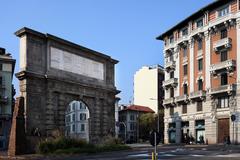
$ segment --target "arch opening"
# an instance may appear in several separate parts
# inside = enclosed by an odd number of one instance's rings
[[[65,112],[65,137],[69,137],[70,138],[86,140],[88,143],[89,141],[89,122],[90,114],[88,106],[82,101],[77,101],[73,100],[75,101],[70,102]]]

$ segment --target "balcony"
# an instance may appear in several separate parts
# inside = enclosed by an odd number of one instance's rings
[[[185,94],[185,95],[175,97],[175,102],[178,103],[187,103],[188,101],[188,95]]]
[[[199,27],[193,30],[192,32],[192,36],[194,36],[198,35],[198,36],[204,33],[204,27],[202,26],[203,27]]]
[[[4,96],[0,96],[0,103],[7,103],[8,99],[8,97]]]
[[[165,69],[168,73],[170,70],[174,70],[176,65],[176,62],[174,61],[170,61],[166,63],[165,65]]]
[[[164,99],[163,101],[163,105],[166,105],[164,106],[169,105],[174,105],[175,103],[174,102],[174,98],[172,97],[170,98]]]
[[[230,95],[232,94],[232,92],[236,91],[236,85],[234,84],[227,84],[229,85],[218,86],[220,87],[210,89],[209,92],[210,95],[214,95],[219,94],[226,93]]]
[[[196,99],[203,100],[206,96],[206,91],[202,90],[194,92],[191,92],[189,98],[192,100],[198,100]]]
[[[171,79],[164,81],[163,82],[163,87],[167,88],[172,87],[176,87],[178,83],[178,79],[176,78],[171,78]]]
[[[210,67],[210,73],[215,74],[219,73],[220,72],[225,70],[229,72],[233,72],[235,67],[236,67],[236,61],[234,60],[230,60],[232,59],[228,60],[215,64],[212,64]]]
[[[180,44],[184,43],[182,44],[187,43],[188,43],[188,38],[189,40],[188,35],[185,35],[179,38],[177,43]]]
[[[175,43],[176,42],[171,42],[173,43],[169,43],[169,44],[165,46],[164,50],[166,51],[170,51],[173,52],[174,51]]]
[[[232,44],[232,42],[231,38],[223,38],[225,39],[221,39],[214,43],[213,45],[214,51],[218,52],[219,51],[222,49],[226,49],[231,48]]]

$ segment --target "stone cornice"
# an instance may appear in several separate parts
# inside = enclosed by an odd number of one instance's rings
[[[50,75],[45,75],[41,74],[28,71],[21,71],[15,74],[15,76],[20,80],[26,79],[26,77],[34,77],[39,78],[43,80],[56,81],[58,81],[71,84],[79,85],[85,87],[97,89],[103,90],[111,92],[114,92],[114,94],[117,94],[121,92],[114,87],[104,86],[103,86],[91,84],[87,84],[83,82],[75,82],[71,80],[68,80],[61,78]]]

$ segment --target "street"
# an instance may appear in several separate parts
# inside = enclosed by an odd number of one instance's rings
[[[158,149],[158,159],[168,159],[177,160],[194,159],[198,158],[198,160],[211,160],[229,160],[227,159],[236,160],[240,160],[240,149],[239,151],[240,146],[229,146],[225,147],[221,145],[207,146],[194,145],[190,146],[169,146],[165,145],[163,146],[159,146]],[[11,159],[31,159],[38,160],[42,159],[53,160],[66,160],[64,159],[73,160],[126,160],[124,159],[131,160],[147,160],[151,159],[151,153],[153,150],[153,148],[149,146],[142,146],[140,147],[134,147],[132,150],[115,152],[107,153],[96,154],[86,155],[67,155],[47,156],[31,155],[21,156],[13,158]],[[9,157],[4,156],[0,156],[1,159],[6,159]]]

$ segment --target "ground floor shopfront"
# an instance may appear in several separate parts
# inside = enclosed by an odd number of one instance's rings
[[[218,97],[208,96],[203,100],[201,101],[202,107],[199,112],[197,102],[190,101],[184,104],[173,104],[169,106],[165,106],[164,115],[164,128],[165,126],[164,135],[164,144],[175,143],[179,144],[182,143],[187,143],[191,138],[193,143],[202,144],[200,143],[209,144],[225,143],[228,139],[232,143],[240,143],[240,89],[234,96],[230,95],[228,99],[221,99]],[[233,114],[235,116],[235,120],[230,119]]]
[[[189,143],[191,140],[191,143],[202,144],[210,144],[223,143],[228,139],[226,138],[230,138],[231,142],[238,143],[240,142],[239,122],[232,122],[231,118],[228,116],[224,116],[222,117],[218,117],[214,122],[211,117],[207,117],[200,119],[188,119],[184,120],[184,121],[179,119],[177,120],[173,120],[173,121],[169,123],[165,123],[166,130],[165,133],[165,143]]]

